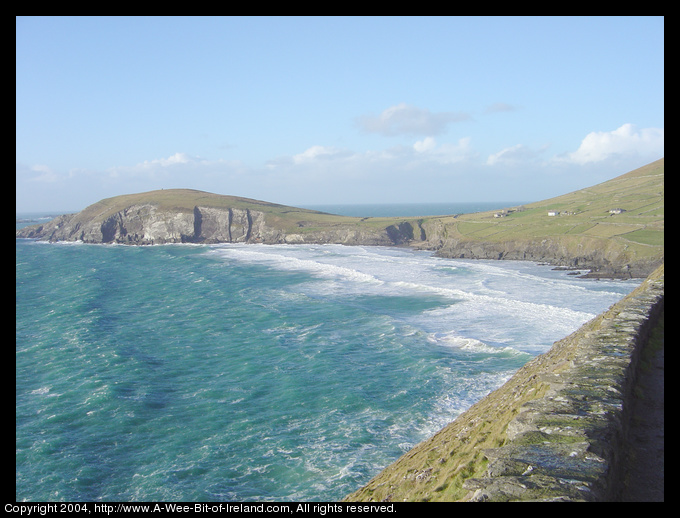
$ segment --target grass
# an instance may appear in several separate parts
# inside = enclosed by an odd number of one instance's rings
[[[663,258],[664,241],[664,158],[649,165],[594,186],[550,199],[525,205],[520,209],[508,208],[504,218],[493,217],[498,211],[459,215],[455,218],[425,218],[426,223],[436,223],[443,228],[442,234],[447,238],[476,243],[500,243],[551,238],[569,250],[582,246],[608,247],[620,254],[626,253],[633,260]],[[621,208],[626,212],[611,215],[610,209]],[[556,216],[548,216],[548,210],[556,210],[561,213]]]
[[[284,214],[289,212],[302,213],[313,215],[324,215],[318,211],[296,208],[252,199],[233,196],[222,195],[190,189],[168,189],[118,196],[105,199],[84,209],[93,214],[111,214],[123,210],[131,205],[150,203],[163,210],[175,210],[187,212],[191,212],[195,206],[201,206],[217,208],[226,208],[259,210],[266,213]]]
[[[664,235],[663,231],[651,229],[640,229],[621,236],[624,239],[638,243],[654,246],[664,246]]]
[[[498,389],[465,412],[454,421],[431,438],[418,445],[382,472],[361,489],[345,498],[349,501],[382,501],[386,499],[394,501],[456,501],[466,497],[467,491],[462,486],[465,479],[483,476],[488,464],[483,450],[502,446],[505,441],[505,433],[509,422],[517,415],[517,411],[524,402],[541,397],[547,389],[547,385],[532,378],[532,373],[524,369],[525,375],[519,373],[514,379],[517,383],[509,383]],[[426,472],[430,475],[426,479],[419,479],[417,475]]]
[[[193,212],[195,206],[226,209],[255,210],[264,213],[268,224],[274,227],[292,233],[310,232],[315,229],[324,228],[340,225],[357,225],[361,218],[344,217],[307,209],[298,208],[246,198],[216,194],[188,189],[168,189],[118,196],[102,200],[86,208],[79,214],[79,218],[86,220],[97,219],[102,220],[133,205],[151,204],[162,210],[167,210],[188,213]]]

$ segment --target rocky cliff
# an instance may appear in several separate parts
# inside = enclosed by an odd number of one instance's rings
[[[87,243],[112,243],[136,245],[147,245],[171,243],[261,243],[269,244],[288,243],[335,243],[351,245],[393,245],[408,242],[413,236],[412,227],[408,223],[376,225],[360,225],[360,218],[345,218],[302,212],[286,219],[277,214],[248,208],[201,206],[167,208],[153,201],[126,205],[118,210],[109,210],[93,216],[90,207],[80,213],[60,216],[49,222],[17,230],[16,237],[53,241],[81,241]]]
[[[582,238],[574,247],[572,243],[566,243],[557,236],[547,236],[536,240],[522,239],[495,242],[491,241],[451,240],[441,241],[441,246],[436,250],[439,257],[504,260],[524,260],[590,271],[583,277],[634,278],[644,278],[663,263],[663,256],[641,257],[633,257],[623,246],[610,246],[615,244],[603,239]]]

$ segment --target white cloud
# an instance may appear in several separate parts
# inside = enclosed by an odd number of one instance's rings
[[[357,124],[366,131],[387,136],[404,135],[420,135],[429,136],[441,134],[446,130],[447,125],[453,122],[465,121],[470,119],[470,115],[462,112],[443,112],[433,113],[428,110],[402,103],[385,109],[380,115],[367,115],[357,118]]]
[[[145,161],[137,166],[146,167],[151,167],[160,166],[165,167],[178,164],[185,164],[190,162],[193,160],[185,153],[178,152],[167,158],[156,159],[149,161]]]
[[[220,159],[213,160],[190,155],[183,152],[178,152],[168,157],[148,160],[129,166],[115,166],[107,169],[104,174],[99,175],[101,183],[110,182],[115,185],[130,184],[130,190],[151,190],[160,188],[183,187],[210,190],[212,185],[220,186],[229,179],[247,175],[249,169],[240,162]]]
[[[583,139],[578,149],[567,155],[567,161],[582,165],[587,163],[598,162],[614,156],[622,156],[627,157],[635,155],[647,155],[659,157],[663,156],[664,150],[664,130],[657,128],[649,128],[637,130],[635,125],[628,123],[610,132],[591,132]]]
[[[438,145],[433,137],[427,137],[420,141],[417,141],[413,146],[413,150],[417,153],[412,157],[415,164],[422,164],[428,162],[434,162],[442,164],[446,164],[457,163],[470,160],[475,157],[475,153],[471,147],[471,139],[468,137],[460,138],[457,143],[445,143]]]
[[[466,137],[453,142],[438,143],[433,137],[426,137],[409,146],[399,145],[384,149],[356,152],[331,146],[315,145],[298,154],[281,157],[267,162],[261,178],[274,192],[274,199],[281,203],[281,188],[290,190],[292,186],[299,193],[315,191],[321,196],[334,196],[340,199],[369,201],[370,197],[379,195],[388,199],[392,196],[402,196],[412,179],[413,171],[419,171],[431,178],[456,175],[459,167],[472,164],[477,156],[471,147],[471,139]],[[395,192],[388,196],[386,192],[386,185]],[[275,186],[283,186],[276,192]]]
[[[39,174],[31,178],[31,181],[52,183],[58,181],[59,177],[51,168],[45,165],[35,165],[31,167],[31,171]]]
[[[319,159],[328,158],[342,154],[339,150],[333,147],[316,145],[309,148],[302,153],[294,155],[292,158],[295,164],[299,164],[313,161]]]
[[[457,143],[444,143],[433,151],[435,157],[438,162],[447,164],[456,163],[472,160],[476,155],[471,146],[471,138],[467,137],[459,139]]]
[[[210,163],[199,159],[182,152],[178,152],[166,158],[161,158],[143,161],[131,166],[115,166],[111,167],[106,171],[109,178],[114,179],[129,177],[154,177],[160,175],[166,175],[173,171],[177,172],[184,170],[193,165],[205,163],[206,164]]]
[[[421,141],[417,141],[413,146],[414,150],[420,153],[426,152],[432,150],[436,145],[435,139],[432,137],[427,137]]]
[[[108,169],[107,174],[110,179],[135,178],[156,178],[162,176],[166,176],[172,172],[179,172],[179,169],[186,169],[190,164],[195,164],[197,160],[182,152],[178,152],[166,158],[161,158],[143,161],[131,166],[115,166]]]
[[[530,161],[536,157],[537,153],[526,146],[518,143],[517,145],[506,148],[496,153],[489,155],[486,164],[489,165],[514,165]]]

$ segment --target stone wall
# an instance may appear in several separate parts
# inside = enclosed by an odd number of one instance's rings
[[[632,394],[640,364],[640,355],[663,309],[664,291],[664,268],[662,264],[636,290],[523,366],[503,385],[479,401],[434,435],[414,447],[355,492],[345,497],[346,501],[539,501],[545,500],[594,501],[614,500],[629,426]]]
[[[576,335],[574,340],[556,344],[554,348],[564,347],[566,355],[559,364],[540,372],[539,378],[550,387],[542,397],[521,404],[518,415],[508,424],[504,446],[484,450],[488,465],[483,477],[467,479],[462,486],[470,492],[466,500],[477,501],[544,500],[593,501],[613,501],[624,455],[623,448],[631,416],[630,411],[633,388],[639,367],[640,353],[663,310],[664,294],[663,265],[645,281],[642,286],[598,318],[596,324]]]

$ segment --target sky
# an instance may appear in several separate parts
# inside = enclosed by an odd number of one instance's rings
[[[479,202],[484,201],[538,201],[606,181],[664,156],[664,17],[16,17],[16,212],[78,211],[103,198],[158,189],[189,188],[303,207],[326,204]]]

